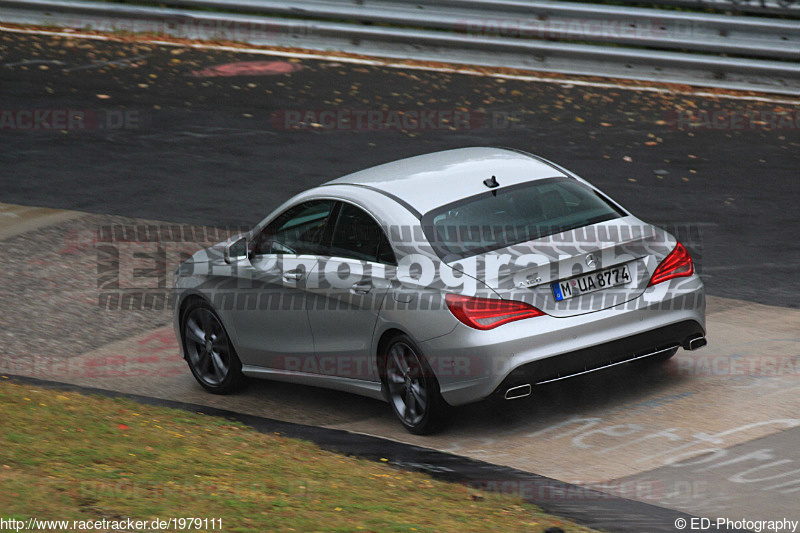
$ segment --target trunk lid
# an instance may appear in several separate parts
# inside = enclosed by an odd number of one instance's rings
[[[497,293],[501,298],[525,302],[554,317],[570,317],[606,309],[635,299],[644,292],[657,265],[675,247],[675,239],[666,232],[631,216],[627,216],[521,243],[449,264],[483,282]],[[587,289],[592,291],[568,296],[569,288],[565,284],[577,289]],[[552,287],[557,282],[563,299],[559,301]],[[460,268],[455,264],[476,261],[469,267]]]

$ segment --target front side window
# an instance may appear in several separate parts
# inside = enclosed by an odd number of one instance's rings
[[[601,195],[589,187],[573,179],[567,178],[549,178],[489,191],[436,208],[423,216],[421,222],[426,236],[440,257],[454,260],[472,256],[589,225],[618,218],[626,214]]]
[[[389,264],[396,264],[395,257],[390,244],[382,228],[371,216],[361,209],[351,204],[342,202],[333,232],[329,250],[330,256]]]
[[[311,200],[297,205],[287,210],[266,226],[259,234],[254,242],[253,251],[256,255],[271,254],[319,254],[324,231],[335,202],[331,200]]]

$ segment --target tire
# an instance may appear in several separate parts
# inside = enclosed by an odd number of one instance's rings
[[[228,394],[241,388],[246,380],[241,370],[242,364],[218,315],[206,301],[198,299],[190,304],[184,312],[181,321],[181,339],[186,360],[196,380],[208,391],[215,394]]]
[[[448,406],[441,395],[439,385],[429,365],[419,349],[411,339],[405,335],[397,335],[387,344],[384,353],[380,358],[381,378],[386,396],[396,417],[410,433],[421,435],[431,434],[441,430],[445,425]]]

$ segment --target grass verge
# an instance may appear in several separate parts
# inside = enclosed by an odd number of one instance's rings
[[[512,497],[477,493],[464,486],[437,481],[424,474],[398,470],[386,465],[324,451],[312,444],[275,435],[264,435],[236,422],[174,409],[146,406],[127,399],[112,399],[0,381],[0,516],[7,519],[100,520],[148,520],[181,516],[222,520],[222,531],[311,530],[420,531],[542,531],[554,525],[568,531],[588,531]]]

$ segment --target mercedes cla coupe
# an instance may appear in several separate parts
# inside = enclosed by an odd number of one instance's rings
[[[337,389],[386,400],[401,423],[412,433],[431,433],[446,421],[448,408],[494,396],[510,400],[530,395],[535,386],[641,359],[665,360],[681,347],[691,350],[706,345],[704,288],[686,248],[670,234],[642,221],[580,177],[540,157],[510,149],[466,148],[413,157],[353,173],[302,193],[284,203],[251,230],[195,254],[175,272],[176,301],[174,322],[182,353],[197,381],[211,393],[229,393],[250,376]]]

